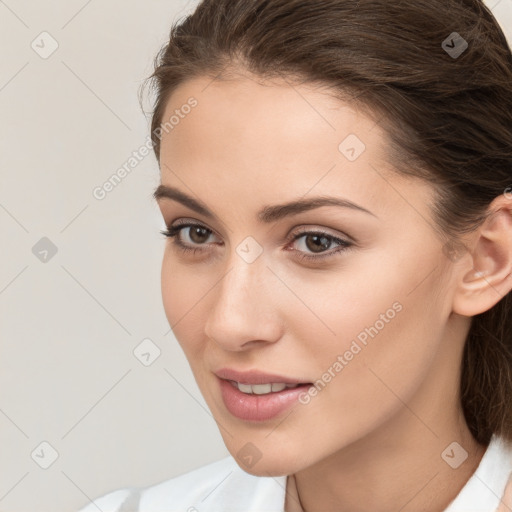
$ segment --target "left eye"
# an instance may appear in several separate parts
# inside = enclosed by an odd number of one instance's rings
[[[321,231],[302,231],[291,236],[291,243],[304,237],[304,245],[306,249],[314,254],[304,254],[303,250],[295,250],[298,254],[299,258],[304,259],[317,260],[329,257],[335,254],[346,250],[353,246],[353,243],[339,238]],[[163,235],[169,238],[174,238],[173,243],[178,249],[184,252],[192,251],[193,253],[205,251],[201,247],[213,233],[211,230],[199,224],[188,223],[169,227],[167,231],[160,231]],[[183,242],[181,235],[181,231],[185,229],[190,229],[188,237],[192,242]],[[338,248],[325,254],[322,253],[334,243],[337,244]],[[324,250],[318,255],[316,249]]]

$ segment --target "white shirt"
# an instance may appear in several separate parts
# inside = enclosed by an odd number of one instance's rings
[[[254,476],[242,470],[233,457],[229,456],[223,459],[203,466],[155,485],[144,488],[125,488],[106,494],[83,508],[78,512],[117,512],[134,511],[147,512],[284,512],[285,494],[287,477],[266,477]],[[512,445],[494,435],[476,470],[460,492],[443,512],[509,512],[512,508]],[[500,503],[500,499],[505,497],[504,502],[509,508]]]

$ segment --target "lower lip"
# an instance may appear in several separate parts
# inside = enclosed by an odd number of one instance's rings
[[[282,391],[260,395],[243,393],[230,382],[223,379],[219,379],[220,383],[222,398],[226,407],[231,414],[240,419],[248,421],[264,421],[272,419],[280,414],[296,402],[301,394],[307,391],[312,384],[308,384],[300,385],[295,388],[287,388]]]

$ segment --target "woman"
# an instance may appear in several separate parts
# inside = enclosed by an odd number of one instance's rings
[[[379,0],[203,0],[193,14],[172,28],[168,44],[159,52],[153,76],[157,94],[152,123],[152,138],[162,177],[155,196],[169,231],[162,266],[162,296],[167,316],[231,456],[146,489],[122,489],[101,498],[84,509],[161,511],[422,512],[505,512],[512,508],[512,55],[504,35],[489,9],[478,0],[434,0],[410,2]]]

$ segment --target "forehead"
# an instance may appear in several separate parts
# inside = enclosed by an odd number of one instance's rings
[[[411,204],[403,200],[403,193],[425,203],[429,198],[428,186],[417,180],[406,180],[392,173],[386,158],[386,135],[377,123],[347,103],[333,97],[317,86],[305,84],[298,85],[277,80],[263,83],[247,77],[225,80],[215,80],[210,77],[200,77],[181,84],[170,97],[163,118],[163,123],[194,98],[198,104],[187,114],[182,114],[178,123],[168,132],[163,132],[161,144],[162,183],[179,186],[181,181],[205,200],[206,191],[213,201],[242,200],[244,205],[274,203],[306,195],[339,194],[375,212],[403,208],[411,209]],[[401,194],[397,190],[397,180],[408,189]]]
[[[296,84],[281,79],[265,80],[244,76],[220,80],[208,77],[199,77],[185,82],[176,89],[169,100],[163,118],[164,123],[193,97],[198,102],[188,121],[170,135],[189,137],[192,130],[195,139],[210,139],[217,135],[218,140],[223,134],[236,135],[237,142],[243,143],[246,152],[252,145],[262,151],[261,143],[267,143],[266,150],[276,146],[283,150],[292,145],[296,152],[306,141],[312,141],[316,147],[319,141],[323,141],[323,146],[332,146],[336,149],[344,133],[353,132],[375,147],[380,143],[382,135],[375,122],[356,110],[352,104],[340,100],[327,93],[326,87],[310,84]],[[289,143],[284,149],[283,143]]]

